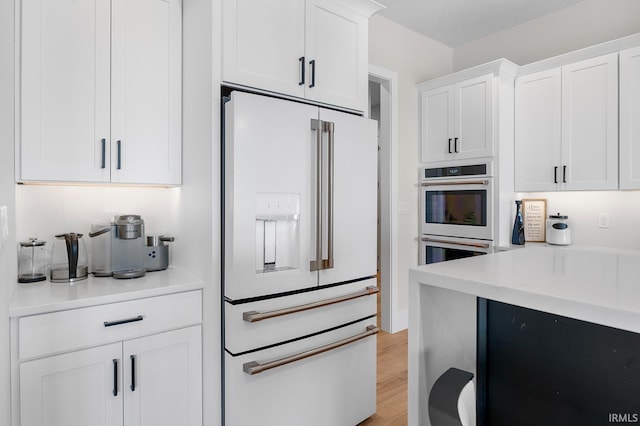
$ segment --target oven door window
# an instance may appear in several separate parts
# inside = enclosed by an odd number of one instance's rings
[[[425,263],[428,264],[437,263],[452,260],[482,255],[487,254],[484,252],[467,250],[448,248],[441,247],[435,246],[426,246],[426,256]]]
[[[476,190],[441,190],[437,191],[431,190],[426,191],[425,204],[425,222],[429,224],[439,224],[473,226],[487,226],[487,191],[483,189]]]

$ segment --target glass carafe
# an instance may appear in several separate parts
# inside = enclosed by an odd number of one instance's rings
[[[46,274],[48,266],[49,253],[45,246],[45,241],[41,241],[36,238],[30,238],[29,241],[24,241],[19,243],[18,252],[18,283],[32,283],[46,280]]]

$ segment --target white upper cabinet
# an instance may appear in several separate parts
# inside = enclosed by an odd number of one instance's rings
[[[299,97],[304,97],[305,84],[301,84],[306,63],[304,56],[305,46],[304,28],[305,24],[305,2],[298,0],[273,0],[267,1],[245,0],[225,0],[222,5],[223,13],[223,80]]]
[[[90,0],[81,2],[70,0],[22,0],[21,44],[21,117],[19,155],[20,161],[18,181],[43,180],[106,182],[110,180],[109,158],[110,124],[109,118],[110,98],[110,0]]]
[[[546,191],[558,189],[558,169],[561,159],[561,68],[555,68],[517,78],[515,89],[516,93],[515,102],[515,170],[516,190],[523,191]]]
[[[463,158],[487,157],[493,155],[493,75],[489,74],[465,81],[454,85],[455,106],[454,141],[454,153],[459,155]]]
[[[421,160],[422,163],[441,161],[453,157],[453,150],[452,148],[454,128],[454,104],[453,87],[454,86],[450,85],[423,92],[421,96],[422,118],[421,117],[422,130],[421,141],[422,139]]]
[[[620,52],[620,83],[620,135],[620,189],[640,189],[640,46]]]
[[[368,97],[368,18],[331,0],[306,0],[306,23],[305,54],[307,58],[307,72],[305,90],[305,95],[308,99],[329,104],[342,106],[361,111],[366,110]]]
[[[20,130],[17,147],[17,181],[110,182],[141,184],[181,184],[181,0],[89,0],[85,1],[59,0],[23,0],[21,13]]]
[[[487,74],[482,76],[469,79],[457,83],[423,91],[421,95],[422,118],[421,151],[421,163],[429,163],[449,160],[487,157],[493,156],[493,131],[493,74]]]
[[[568,190],[593,190],[618,189],[618,54],[609,54],[562,67],[562,150],[563,164],[562,180]]]
[[[121,183],[176,184],[181,183],[181,93],[182,79],[181,32],[181,0],[112,0],[111,129],[111,181]]]
[[[573,190],[595,190],[618,189],[618,54],[614,53],[582,61],[518,78],[516,85],[516,134],[515,161],[516,190],[524,191]]]
[[[368,17],[377,10],[377,5],[367,0],[346,1],[324,0],[275,0],[266,2],[258,0],[224,0],[222,5],[223,11],[223,81],[230,83],[307,99],[364,112],[367,105],[368,57]]]

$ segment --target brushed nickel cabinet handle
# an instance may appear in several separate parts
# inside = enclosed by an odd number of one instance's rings
[[[254,361],[243,364],[243,370],[246,374],[253,375],[278,367],[304,359],[344,346],[373,335],[377,334],[379,330],[376,326],[368,325],[365,332],[364,332],[326,345],[303,352],[272,361],[261,363]]]
[[[254,322],[282,316],[305,311],[330,305],[358,298],[375,294],[379,292],[378,288],[374,286],[369,286],[360,291],[342,296],[337,297],[306,304],[264,312],[254,311],[249,311],[243,312],[243,320],[247,322]]]

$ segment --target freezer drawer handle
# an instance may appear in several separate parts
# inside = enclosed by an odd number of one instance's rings
[[[269,362],[261,363],[254,361],[243,364],[243,370],[246,374],[253,375],[260,373],[264,371],[285,365],[344,346],[373,335],[377,334],[379,330],[376,326],[368,325],[365,332],[320,347]]]
[[[250,311],[243,312],[243,320],[249,322],[254,322],[286,315],[335,304],[361,297],[372,295],[378,293],[379,289],[374,286],[368,286],[363,290],[342,296],[337,297],[310,303],[266,312]]]
[[[490,181],[486,180],[480,180],[476,181],[444,181],[422,182],[421,186],[436,186],[459,185],[488,185]]]
[[[120,325],[129,323],[134,322],[141,321],[145,318],[141,315],[139,315],[133,318],[126,319],[114,321],[105,321],[104,323],[104,327],[108,327]]]
[[[491,245],[484,243],[470,243],[466,242],[450,241],[423,237],[421,241],[425,242],[444,243],[449,244],[465,246],[488,249]]]

